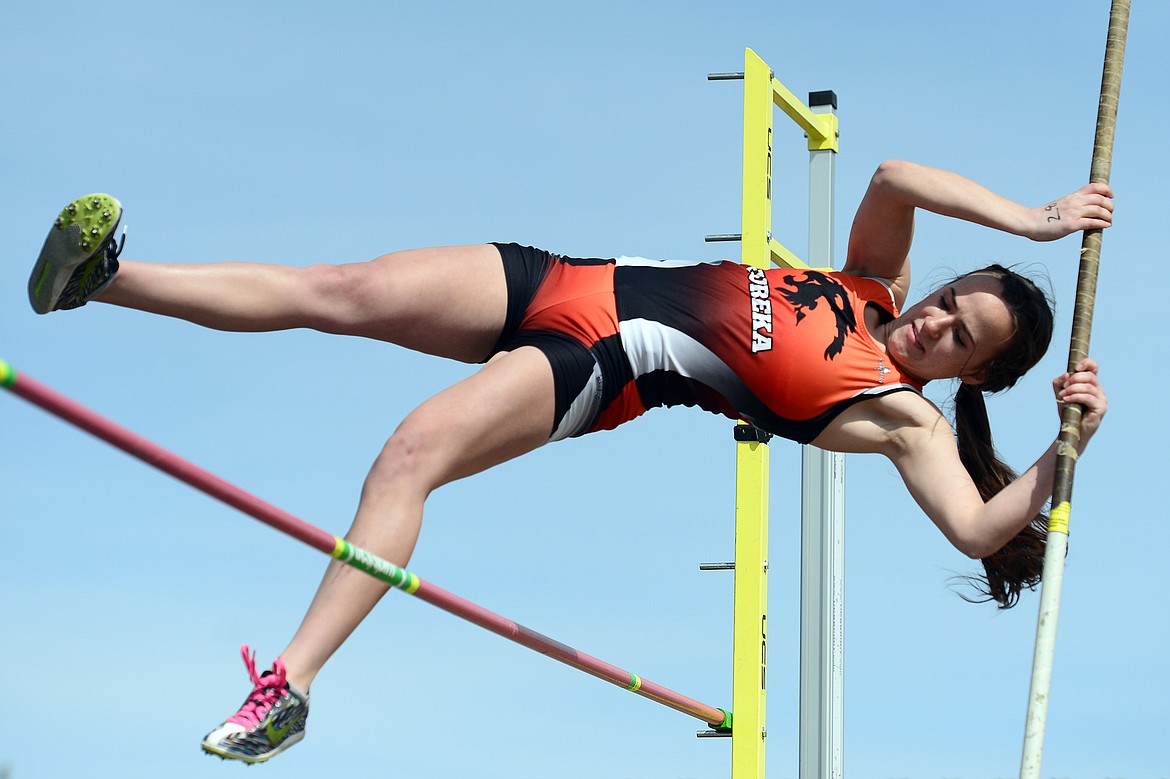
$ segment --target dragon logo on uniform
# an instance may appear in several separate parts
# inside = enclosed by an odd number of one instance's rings
[[[803,277],[793,277],[786,282],[793,290],[777,286],[776,290],[795,307],[796,322],[797,326],[805,316],[807,311],[815,310],[822,302],[834,313],[838,333],[825,350],[824,355],[827,360],[833,360],[843,349],[847,333],[856,332],[856,319],[845,288],[838,282],[821,272],[810,270],[804,272]]]

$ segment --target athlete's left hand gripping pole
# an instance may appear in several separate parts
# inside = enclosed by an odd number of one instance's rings
[[[0,386],[154,467],[272,527],[384,582],[481,627],[570,666],[705,722],[718,729],[731,729],[731,714],[723,709],[707,705],[567,646],[429,583],[400,567],[323,530],[239,488],[77,403],[23,374],[19,374],[0,359]]]

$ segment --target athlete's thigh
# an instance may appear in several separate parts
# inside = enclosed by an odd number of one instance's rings
[[[417,351],[473,362],[485,359],[495,345],[504,324],[508,300],[505,278],[499,250],[491,244],[406,250],[384,255],[364,264],[361,298],[366,309],[363,314],[360,334],[400,344]]]
[[[511,352],[498,354],[475,374],[427,400],[405,419],[386,447],[392,461],[395,456],[410,456],[410,468],[429,490],[451,481],[477,473],[537,448],[550,439],[555,411],[555,393],[552,369],[545,355],[534,347],[526,346]]]

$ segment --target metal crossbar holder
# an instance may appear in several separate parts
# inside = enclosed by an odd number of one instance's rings
[[[735,566],[735,562],[723,562],[721,563],[701,563],[698,570],[705,571],[730,570],[734,570]]]
[[[744,72],[723,72],[721,73],[709,73],[707,79],[711,81],[742,80],[746,77]]]
[[[773,438],[773,434],[755,426],[750,424],[736,424],[733,429],[733,436],[735,441],[740,442],[757,442],[767,444]]]
[[[737,233],[735,234],[719,234],[707,235],[703,238],[705,242],[734,242],[742,240],[742,235]]]
[[[729,730],[704,730],[696,732],[696,738],[730,738],[734,734]]]

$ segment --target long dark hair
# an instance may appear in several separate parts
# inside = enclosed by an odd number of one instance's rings
[[[1053,330],[1052,304],[1045,292],[1029,279],[997,263],[965,275],[989,275],[998,279],[1003,287],[1002,297],[1014,319],[1014,331],[1008,346],[982,367],[987,376],[980,385],[961,383],[957,389],[954,402],[956,435],[960,458],[985,502],[1013,481],[1018,475],[1000,459],[993,445],[984,395],[1008,389],[1041,359],[1048,348]],[[1002,610],[1016,605],[1023,588],[1032,589],[1040,582],[1047,534],[1047,517],[1043,512],[1000,550],[982,559],[983,577],[965,577],[979,593],[976,597],[962,596],[974,602],[995,601]]]

